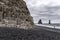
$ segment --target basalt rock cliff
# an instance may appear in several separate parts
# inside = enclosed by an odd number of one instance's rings
[[[3,23],[1,24],[5,24],[5,26],[10,27],[14,27],[12,26],[22,28],[28,29],[26,28],[32,28],[32,27],[34,23],[33,24],[33,19],[30,15],[30,13],[27,7],[25,2],[22,0],[0,0],[0,24]]]

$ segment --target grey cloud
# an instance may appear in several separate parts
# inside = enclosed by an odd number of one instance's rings
[[[54,21],[57,22],[59,21],[60,23],[59,19],[60,21],[60,6],[47,6],[49,5],[45,6],[47,5],[42,5],[36,6],[35,4],[35,0],[27,0],[26,2],[30,12],[34,19],[34,22],[38,22],[40,18],[41,20],[42,18],[43,22],[47,22],[49,19],[52,20],[53,23]]]

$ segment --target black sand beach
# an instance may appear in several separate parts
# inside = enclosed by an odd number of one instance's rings
[[[42,29],[34,30],[36,29],[31,29],[27,30],[16,28],[9,28],[7,27],[3,28],[5,27],[0,27],[0,40],[60,40],[60,33],[50,31]]]

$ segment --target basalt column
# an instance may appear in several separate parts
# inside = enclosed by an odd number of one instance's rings
[[[12,24],[15,25],[20,25],[16,27],[23,28],[32,28],[32,27],[34,23],[33,24],[33,19],[30,15],[30,13],[27,7],[25,2],[22,0],[0,0],[0,20],[1,20],[5,21],[5,25],[7,20],[8,22],[7,26],[8,25]]]

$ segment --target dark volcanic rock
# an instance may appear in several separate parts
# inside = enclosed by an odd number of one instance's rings
[[[22,0],[0,0],[0,21],[1,19],[3,23],[4,21],[5,25],[8,20],[8,23],[6,24],[11,24],[20,25],[18,26],[22,28],[22,26],[24,26],[23,29],[25,26],[25,29],[27,25],[28,27],[28,28],[33,26],[34,22],[33,24],[33,19],[30,15],[30,13],[27,7],[25,2]]]

